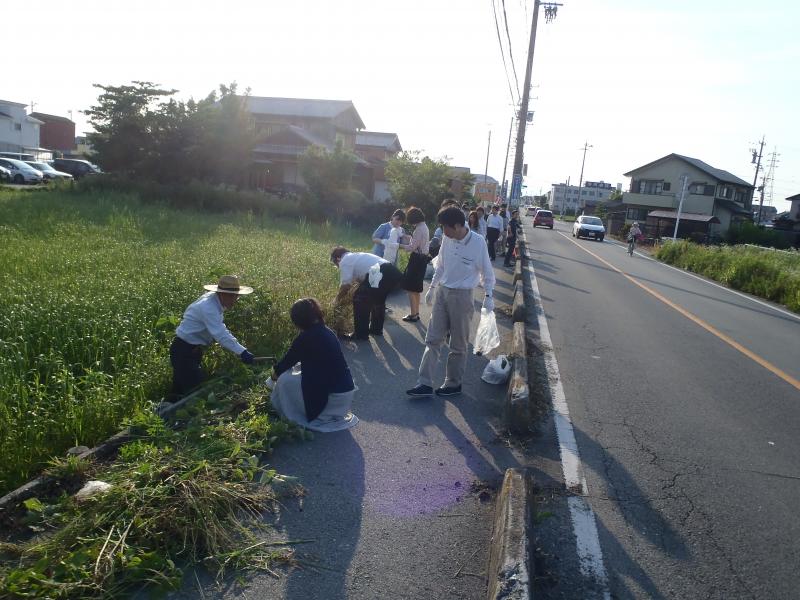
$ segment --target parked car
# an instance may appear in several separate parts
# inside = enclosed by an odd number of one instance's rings
[[[12,176],[11,171],[4,167],[0,167],[0,181],[7,182],[13,181],[12,180]]]
[[[0,154],[0,158],[9,158],[17,160],[26,161],[31,161],[35,160],[34,155],[26,153],[12,152],[6,151],[2,151]]]
[[[100,168],[86,160],[74,159],[54,159],[50,164],[57,170],[72,175],[76,180],[84,176],[103,173]]]
[[[534,228],[538,226],[545,226],[553,229],[554,224],[553,213],[549,210],[540,209],[535,212],[533,224]]]
[[[603,241],[605,233],[605,229],[602,221],[599,217],[582,215],[577,218],[573,226],[573,236],[578,238],[583,237],[592,238],[598,241]]]
[[[0,157],[0,166],[4,167],[11,172],[13,182],[17,184],[32,183],[42,183],[44,179],[42,172],[19,160],[8,158],[4,158]]]
[[[45,180],[47,181],[58,180],[71,180],[74,178],[71,174],[59,171],[55,169],[49,164],[45,162],[25,161],[30,166],[42,172]]]

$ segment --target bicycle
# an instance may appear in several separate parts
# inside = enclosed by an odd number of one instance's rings
[[[628,253],[631,257],[633,255],[635,247],[635,241],[636,241],[634,236],[630,236],[628,242]]]

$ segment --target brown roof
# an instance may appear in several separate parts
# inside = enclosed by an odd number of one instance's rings
[[[681,213],[680,220],[685,221],[692,221],[708,223],[720,223],[719,219],[713,215],[709,215],[689,213]],[[675,220],[677,217],[677,211],[663,211],[657,210],[648,212],[648,218],[665,219]]]

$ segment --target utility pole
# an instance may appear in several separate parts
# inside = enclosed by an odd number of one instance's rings
[[[491,131],[490,129],[488,135],[487,152],[485,169],[484,178],[484,185],[487,181],[488,175],[488,169],[489,157],[491,141]]]
[[[524,155],[523,155],[529,98],[530,98],[531,77],[539,10],[540,5],[545,5],[545,22],[551,22],[556,16],[558,6],[564,5],[551,2],[540,2],[540,0],[534,0],[534,7],[528,53],[525,78],[522,97],[518,117],[518,126],[514,166],[512,174],[512,189],[510,204],[517,207],[520,202],[522,184]]]
[[[503,190],[503,195],[502,199],[504,203],[507,199],[506,197],[508,192],[506,184],[507,165],[510,151],[511,137],[513,129],[514,120],[514,116],[512,115],[510,123],[507,146],[507,150],[504,164],[503,177],[502,175],[501,185]]]
[[[774,172],[776,161],[778,155],[777,152],[773,151],[770,161],[770,165],[766,173],[763,174],[762,179],[762,184],[760,187],[760,198],[757,222],[760,226],[763,216],[763,208],[766,185],[769,180],[774,177]]]
[[[755,191],[762,159],[763,148],[765,144],[765,136],[762,135],[762,141],[761,139],[759,150],[757,151],[753,148],[751,148],[752,158],[752,164],[756,165],[754,178],[753,185]],[[760,221],[760,212],[756,223],[758,224]],[[752,198],[751,200],[749,209],[752,210]]]
[[[578,189],[578,197],[579,205],[582,201],[582,191],[581,193],[583,178],[584,170],[586,154],[588,148],[592,148],[594,146],[588,144],[588,141],[586,141],[583,148],[583,157]]]
[[[684,174],[681,178],[683,182],[682,187],[679,203],[673,235],[673,241],[675,241],[677,237],[682,207],[687,187],[688,181],[688,175]]]

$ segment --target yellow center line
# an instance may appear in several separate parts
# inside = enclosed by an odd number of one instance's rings
[[[651,288],[640,282],[582,245],[573,240],[561,231],[557,232],[570,242],[616,272],[620,274],[631,282],[698,325],[766,369],[770,371],[800,391],[800,381],[734,340],[714,327],[682,307],[676,304]]]

